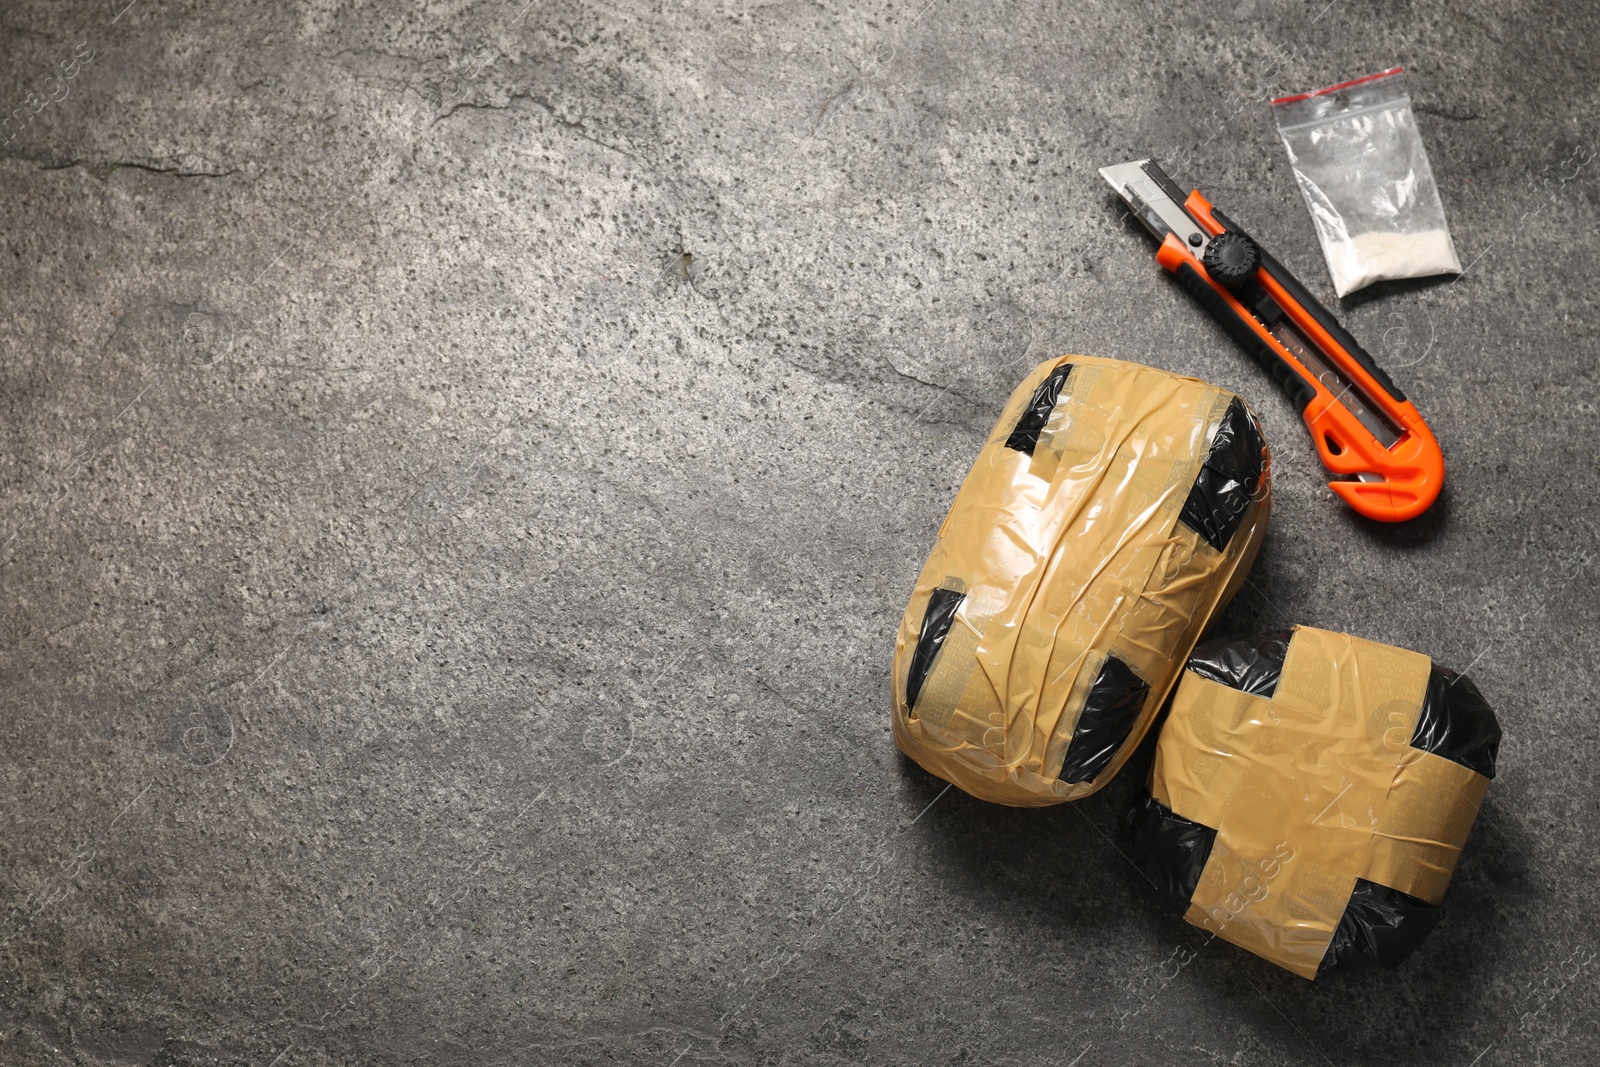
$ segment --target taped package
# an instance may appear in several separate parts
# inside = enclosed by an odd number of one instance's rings
[[[1413,951],[1440,920],[1442,900],[1491,778],[1501,733],[1493,712],[1469,678],[1435,665],[1425,655],[1329,631],[1300,627],[1254,645],[1209,642],[1197,650],[1184,673],[1160,736],[1148,795],[1134,811],[1134,859],[1159,890],[1184,912],[1187,921],[1310,980],[1334,968],[1397,964]]]
[[[1237,590],[1259,548],[1270,510],[1270,457],[1255,417],[1237,396],[1203,382],[1145,366],[1094,357],[1068,356],[1039,365],[1013,394],[954,500],[899,627],[893,671],[893,729],[898,747],[924,768],[982,799],[1018,806],[1047,806],[1086,795],[1106,784],[1142,739],[1206,624]]]

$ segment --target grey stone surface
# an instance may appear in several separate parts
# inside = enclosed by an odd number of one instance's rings
[[[389,5],[25,2],[0,15],[3,256],[0,806],[0,1062],[23,1065],[602,1064],[1526,1064],[1600,1061],[1596,742],[1597,320],[1595,8],[1520,0],[1022,4],[523,0]],[[1068,350],[1146,361],[1237,389],[1259,410],[1277,455],[1277,513],[1256,573],[1218,630],[1246,635],[1300,621],[1406,645],[1473,672],[1507,730],[1502,767],[1435,934],[1403,969],[1306,983],[1164,915],[1118,849],[1149,750],[1101,795],[1056,810],[1015,812],[949,792],[892,750],[887,691],[892,632],[939,521],[1005,395],[1034,362]],[[1399,529],[1359,521],[1331,496],[1289,403],[1155,268],[1149,244],[1118,215],[1096,167],[1154,152],[1270,243],[1327,300],[1332,292],[1264,98],[1404,62],[1467,274],[1456,281],[1384,286],[1345,301],[1340,311],[1426,412],[1448,453],[1448,493],[1430,516]]]

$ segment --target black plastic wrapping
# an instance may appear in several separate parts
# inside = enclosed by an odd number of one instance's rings
[[[1069,784],[1092,780],[1102,772],[1127,739],[1139,717],[1150,688],[1124,661],[1109,654],[1089,693],[1066,753],[1059,778]]]
[[[1444,909],[1373,881],[1358,879],[1319,969],[1319,975],[1335,969],[1396,965],[1412,954],[1439,922]],[[1434,664],[1410,745],[1450,760],[1492,779],[1501,732],[1492,709],[1470,678]],[[1131,817],[1133,860],[1171,904],[1186,911],[1211,854],[1217,831],[1172,812],[1153,797],[1143,797]],[[1185,669],[1214,682],[1270,699],[1279,682],[1292,634],[1278,631],[1255,643],[1214,640],[1198,645]]]
[[[1333,970],[1396,966],[1412,954],[1439,923],[1443,909],[1377,883],[1358,879],[1321,963],[1319,976]],[[1187,910],[1215,843],[1216,830],[1173,813],[1153,797],[1145,796],[1135,807],[1132,817],[1132,860],[1167,904],[1180,914]]]
[[[1052,370],[1035,391],[1006,442],[1006,447],[1029,454],[1033,453],[1039,438],[1059,398],[1064,385],[1072,369],[1072,363],[1062,363]]]
[[[1255,645],[1221,639],[1204,642],[1196,648],[1185,669],[1209,680],[1258,696],[1272,698],[1281,674],[1291,635],[1286,630],[1268,635]]]
[[[963,592],[942,588],[932,590],[908,673],[906,688],[907,709],[914,709],[920,690],[930,671],[953,621],[957,609],[965,596]]]
[[[1434,664],[1410,747],[1441,756],[1491,779],[1495,776],[1495,763],[1502,734],[1494,713],[1470,678]]]
[[[1218,831],[1174,813],[1153,797],[1145,796],[1132,813],[1132,857],[1135,864],[1167,902],[1180,914],[1186,911],[1212,850]]]
[[[1266,446],[1258,424],[1243,402],[1236,397],[1230,403],[1214,434],[1208,456],[1196,477],[1180,514],[1180,519],[1216,549],[1223,550],[1236,532],[1253,496],[1259,491],[1266,460]]]
[[[1362,879],[1358,879],[1321,964],[1319,976],[1337,968],[1356,969],[1379,966],[1394,967],[1411,955],[1441,920],[1443,909],[1388,887]]]

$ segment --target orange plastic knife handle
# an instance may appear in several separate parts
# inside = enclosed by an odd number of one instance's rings
[[[1291,289],[1313,300],[1285,271],[1288,286],[1268,269],[1278,264],[1265,254],[1254,280],[1278,303],[1295,327],[1404,432],[1387,450],[1330,389],[1292,355],[1230,291],[1209,277],[1200,261],[1175,235],[1167,234],[1156,260],[1232,334],[1286,391],[1299,409],[1323,464],[1335,477],[1328,486],[1361,515],[1380,521],[1401,522],[1422,514],[1437,499],[1444,480],[1443,453],[1415,405],[1395,395],[1398,391],[1364,351],[1359,359],[1324,326],[1333,317],[1318,305],[1321,317],[1310,311]],[[1208,201],[1195,190],[1183,207],[1213,236],[1229,228],[1218,222]],[[1356,476],[1369,472],[1382,478],[1376,481],[1358,480]]]

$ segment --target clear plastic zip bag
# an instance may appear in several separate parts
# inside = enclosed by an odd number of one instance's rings
[[[1379,280],[1413,278],[1462,271],[1406,88],[1402,68],[1397,68],[1307,93],[1274,99],[1273,111],[1297,181],[1311,213],[1339,297]]]

